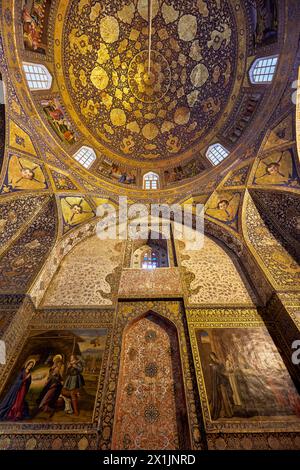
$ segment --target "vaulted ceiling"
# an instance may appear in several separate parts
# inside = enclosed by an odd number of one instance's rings
[[[28,145],[26,151],[35,156],[42,154],[43,161],[62,170],[65,178],[70,178],[67,190],[101,191],[106,195],[126,194],[133,199],[151,199],[180,200],[184,196],[213,191],[227,174],[247,160],[255,157],[272,122],[278,120],[278,106],[293,70],[297,46],[293,12],[288,2],[246,0],[242,2],[235,0],[153,0],[150,12],[148,0],[97,1],[93,0],[34,0],[17,5],[5,0],[3,4],[3,51],[9,74],[6,87],[8,96],[15,94],[14,107],[19,106],[26,119],[10,125],[10,134],[14,134],[14,125]],[[252,84],[249,78],[249,69],[257,57],[280,55],[274,83],[267,85]],[[28,90],[22,66],[23,62],[43,64],[53,77],[50,90]],[[219,141],[229,152],[229,156],[215,168],[206,157],[207,147]],[[96,158],[90,169],[82,168],[74,159],[74,154],[83,146],[88,146],[95,150]],[[142,191],[142,177],[146,171],[156,171],[160,177],[160,191]],[[290,36],[284,35],[288,27]],[[6,113],[16,110],[7,108]],[[19,150],[23,147],[12,145]]]

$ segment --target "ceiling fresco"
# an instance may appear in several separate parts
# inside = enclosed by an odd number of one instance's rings
[[[8,191],[25,190],[29,186],[32,190],[46,191],[50,183],[55,191],[74,191],[78,188],[103,196],[126,194],[133,199],[152,201],[162,197],[167,201],[181,200],[194,194],[211,194],[225,176],[226,168],[240,169],[234,180],[227,181],[226,188],[243,187],[248,173],[241,165],[255,156],[266,133],[266,126],[284,86],[284,79],[293,60],[292,37],[282,48],[283,16],[287,14],[284,4],[265,15],[269,1],[235,0],[153,0],[149,23],[148,0],[116,0],[112,2],[95,0],[43,0],[21,1],[12,5],[10,0],[3,0],[3,47],[6,51],[7,68],[15,70],[7,80],[9,109],[8,128],[9,152],[3,166],[3,175]],[[255,58],[265,54],[276,54],[283,48],[275,86],[255,86],[249,82],[248,71]],[[53,77],[50,90],[29,90],[22,69],[22,61],[45,65]],[[206,157],[207,147],[218,141],[230,152],[226,160],[215,168]],[[296,175],[291,182],[290,167],[294,167],[292,154],[288,159],[287,148],[283,148],[284,155],[275,162],[289,185],[298,185]],[[73,157],[84,144],[95,150],[96,160],[89,169],[83,168]],[[253,184],[273,184],[274,175],[269,178],[268,155],[264,155]],[[160,191],[143,191],[143,175],[149,171],[157,171],[160,179]],[[28,157],[33,161],[31,167],[38,177],[29,172],[24,180],[21,166]],[[278,145],[278,136],[269,136],[266,146]],[[152,42],[149,62],[149,37]],[[284,139],[291,140],[287,133]]]
[[[149,45],[148,4],[146,0],[91,3],[87,0],[76,0],[69,3],[63,34],[63,68],[71,101],[85,127],[91,130],[104,146],[119,154],[138,160],[155,160],[168,158],[180,154],[200,141],[201,137],[211,129],[222,116],[235,78],[236,66],[237,38],[236,24],[230,2],[178,1],[161,2],[153,1],[150,65],[148,51]]]

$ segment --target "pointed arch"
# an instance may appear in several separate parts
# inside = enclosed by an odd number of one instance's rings
[[[112,444],[112,449],[156,449],[173,450],[186,449],[190,447],[188,427],[187,411],[184,390],[178,337],[175,325],[169,320],[152,310],[148,310],[128,323],[124,331],[122,343],[121,359]]]

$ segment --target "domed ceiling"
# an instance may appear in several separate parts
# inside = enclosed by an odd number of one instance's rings
[[[258,141],[263,119],[267,121],[271,108],[268,104],[268,97],[278,98],[275,84],[267,87],[250,84],[247,71],[257,56],[277,53],[277,36],[273,35],[274,49],[269,38],[269,19],[263,15],[266,1],[243,0],[117,0],[33,0],[29,2],[22,0],[22,7],[14,5],[14,17],[6,10],[7,37],[10,41],[9,29],[14,25],[16,43],[15,54],[11,43],[9,47],[13,67],[20,70],[15,74],[21,99],[28,110],[34,138],[44,155],[53,155],[52,161],[84,179],[83,187],[95,187],[115,193],[122,191],[134,198],[176,197],[181,192],[187,194],[206,186],[215,187],[227,168],[250,155]],[[22,68],[23,62],[36,63],[46,66],[52,77],[51,89],[29,91]],[[221,143],[231,153],[219,167],[214,167],[206,157],[207,147],[217,142]],[[150,194],[140,190],[143,186],[143,175],[148,171],[156,171],[160,178],[160,191]],[[90,168],[83,168],[74,158],[74,154],[84,146],[92,147],[97,157]]]
[[[62,46],[64,79],[63,94],[66,99],[70,98],[78,117],[83,124],[82,130],[88,137],[88,131],[92,132],[102,145],[117,155],[140,161],[164,160],[183,154],[200,143],[203,135],[216,130],[216,124],[221,121],[236,78],[237,34],[235,17],[230,1],[214,2],[176,0],[167,2],[153,0],[152,13],[148,11],[148,0],[140,0],[135,2],[107,0],[93,5],[83,0],[69,1],[64,22]],[[149,59],[149,34],[151,43],[151,51]],[[149,14],[152,21],[152,28],[149,28]]]

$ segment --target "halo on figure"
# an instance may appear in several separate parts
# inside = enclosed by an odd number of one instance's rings
[[[53,357],[53,362],[57,362],[58,360],[62,361],[63,359],[62,355],[60,354],[58,354]]]
[[[25,364],[25,370],[31,362],[32,363],[33,363],[32,369],[36,364],[36,359],[32,359],[34,358],[27,360]]]

